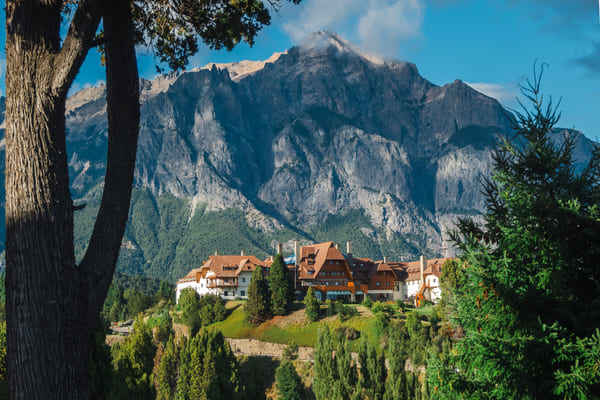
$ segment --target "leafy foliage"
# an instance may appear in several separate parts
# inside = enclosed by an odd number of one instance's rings
[[[267,280],[263,274],[262,269],[259,265],[253,272],[250,284],[248,287],[248,300],[244,307],[246,318],[249,322],[256,325],[261,323],[271,317],[271,294]]]
[[[171,69],[176,70],[184,68],[190,57],[198,51],[197,39],[198,35],[211,49],[217,49],[225,48],[230,50],[237,44],[243,40],[251,46],[254,42],[254,38],[262,26],[270,24],[270,14],[263,1],[256,0],[230,1],[168,1],[164,2],[134,1],[134,14],[136,25],[136,34],[138,42],[154,48],[161,61],[167,63]],[[272,5],[278,5],[279,1],[268,1]],[[297,4],[301,0],[289,0]]]
[[[453,348],[448,361],[436,365],[440,396],[450,398],[528,399],[541,398],[596,398],[600,396],[600,336],[596,330],[600,323],[600,269],[597,262],[600,252],[600,147],[596,147],[588,166],[579,174],[574,174],[573,161],[574,140],[567,133],[562,144],[553,142],[549,134],[559,117],[551,99],[546,103],[540,92],[540,73],[522,91],[532,105],[531,111],[525,108],[514,118],[515,139],[505,138],[493,154],[494,176],[484,184],[488,207],[483,228],[468,220],[461,220],[453,237],[464,254],[462,258],[465,277],[453,292],[453,322],[464,329],[464,336]]]
[[[294,290],[293,285],[282,255],[277,253],[270,267],[269,279],[271,292],[271,307],[273,315],[283,315],[287,314],[294,298]]]
[[[192,334],[196,333],[200,327],[210,324],[214,322],[224,320],[226,312],[224,303],[220,296],[214,295],[206,295],[200,298],[196,291],[191,288],[186,288],[181,293],[179,300],[178,306],[182,313],[182,319],[185,324],[190,326]]]

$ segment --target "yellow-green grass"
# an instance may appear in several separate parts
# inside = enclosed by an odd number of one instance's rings
[[[255,326],[246,321],[242,302],[227,302],[227,308],[231,310],[225,320],[213,324],[209,327],[219,329],[225,337],[254,339],[273,343],[288,344],[293,343],[306,346],[314,347],[316,343],[318,330],[324,323],[328,324],[331,331],[343,326],[355,329],[365,336],[374,344],[379,344],[380,339],[373,331],[373,316],[367,312],[360,313],[363,315],[351,317],[344,321],[340,321],[338,317],[329,317],[313,323],[305,321],[288,324],[283,327],[275,324],[271,321]],[[352,348],[358,348],[358,341],[354,341]]]

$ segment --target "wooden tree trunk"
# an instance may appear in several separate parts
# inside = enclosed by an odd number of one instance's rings
[[[65,99],[52,92],[53,62],[52,54],[59,44],[53,32],[60,17],[60,8],[53,7],[48,18],[30,12],[33,24],[15,26],[16,33],[7,31],[6,121],[6,245],[7,329],[9,391],[13,399],[80,398],[86,382],[80,375],[87,370],[88,338],[81,316],[86,306],[82,300],[73,247],[73,216],[65,141]]]
[[[127,218],[135,160],[139,119],[138,79],[129,1],[105,0],[103,10],[99,0],[80,0],[70,28],[61,48],[60,28],[62,1],[7,0],[7,21],[6,130],[6,293],[9,397],[13,399],[89,399],[89,378],[88,373],[90,332],[95,323],[110,284]],[[87,254],[80,266],[76,265],[73,246],[73,204],[70,196],[65,134],[65,105],[67,92],[91,45],[102,13],[104,14],[107,37],[109,142],[106,179],[101,208]],[[116,70],[117,59],[122,68]]]

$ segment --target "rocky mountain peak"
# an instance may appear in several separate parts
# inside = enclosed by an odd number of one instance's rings
[[[331,49],[335,49],[338,53],[355,55],[366,60],[375,65],[384,65],[390,61],[380,56],[369,54],[356,45],[351,43],[334,32],[322,30],[312,33],[297,47],[304,56],[318,54],[322,53]]]

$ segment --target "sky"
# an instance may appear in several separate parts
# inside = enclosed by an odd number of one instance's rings
[[[285,2],[279,10],[272,13],[272,24],[260,32],[252,49],[243,43],[232,51],[211,51],[203,46],[190,62],[188,69],[212,63],[267,59],[273,52],[280,52],[300,43],[312,32],[323,29],[335,32],[369,52],[390,58],[415,63],[422,76],[438,86],[460,79],[511,108],[518,108],[519,87],[533,77],[534,63],[545,66],[541,90],[556,103],[560,99],[561,119],[558,126],[580,130],[592,140],[600,141],[600,0],[304,0],[299,6]],[[104,75],[97,52],[91,51],[78,76],[71,92],[104,82]],[[138,48],[139,69],[142,77],[152,80],[156,75],[156,58]],[[4,92],[5,52],[2,46],[0,56],[0,91]],[[0,33],[0,42],[4,45],[6,32],[3,28]],[[4,27],[4,13],[0,14],[0,24]]]

